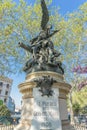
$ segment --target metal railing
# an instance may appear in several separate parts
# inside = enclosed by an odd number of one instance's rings
[[[14,130],[15,125],[3,126],[5,125],[0,125],[0,130]]]
[[[72,125],[74,129],[72,130],[87,130],[87,126],[75,124],[73,125]],[[12,125],[6,126],[0,125],[0,130],[15,130],[13,129],[17,126],[16,125]]]
[[[87,126],[83,125],[75,124],[73,126],[75,130],[87,130]]]

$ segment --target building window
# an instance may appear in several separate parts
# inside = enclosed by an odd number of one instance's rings
[[[7,92],[6,90],[5,95],[8,95],[8,91]]]
[[[0,86],[2,87],[3,86],[3,82],[0,82]]]
[[[8,83],[6,86],[8,89],[10,87]]]
[[[2,91],[3,90],[0,90],[0,95]]]
[[[5,97],[4,102],[5,104],[7,100],[7,99]]]

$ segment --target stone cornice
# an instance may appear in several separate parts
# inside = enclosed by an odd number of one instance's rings
[[[35,72],[27,75],[26,78],[26,80],[30,80],[34,78],[44,76],[48,76],[48,75],[56,78],[60,80],[64,80],[64,79],[63,75],[53,72],[49,71],[38,71],[40,72]]]
[[[13,80],[3,76],[0,76],[0,80],[4,82],[7,82],[12,84]]]
[[[20,90],[20,92],[24,92],[22,93],[26,92],[31,91],[29,90],[36,87],[36,83],[33,81],[27,81],[23,83],[22,83],[18,86]],[[66,91],[67,94],[71,88],[71,85],[68,84],[64,82],[58,81],[58,82],[53,84],[54,89],[55,88],[58,88],[62,90]]]

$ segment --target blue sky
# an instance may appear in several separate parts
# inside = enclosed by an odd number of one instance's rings
[[[75,11],[79,6],[85,2],[87,2],[87,0],[53,0],[53,5],[61,7],[60,8],[60,13],[62,14],[66,14],[66,13]]]
[[[79,6],[85,2],[87,2],[87,0],[53,0],[52,4],[50,5],[55,6],[59,6],[60,8],[60,13],[63,15],[67,13],[68,12],[72,12],[76,10]],[[32,4],[36,1],[38,0],[25,0],[28,4]],[[19,3],[19,0],[12,0],[15,1],[17,3]],[[49,0],[44,0],[47,1]]]
[[[59,6],[60,8],[59,12],[61,15],[65,15],[66,14],[74,11],[78,9],[79,6],[85,2],[87,2],[87,0],[53,0],[53,2],[51,6]],[[20,104],[21,100],[21,96],[22,96],[19,92],[18,88],[18,84],[22,83],[23,82],[25,78],[25,74],[23,73],[19,74],[13,75],[11,77],[13,80],[13,84],[12,88],[11,95],[15,101],[16,105],[16,106],[20,106],[21,102]],[[33,2],[37,0],[24,0],[29,4],[33,3],[35,3]],[[18,5],[19,0],[12,0],[15,1]]]

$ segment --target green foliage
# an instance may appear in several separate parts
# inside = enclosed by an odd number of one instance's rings
[[[6,106],[4,105],[0,105],[0,116],[10,116],[10,112]]]
[[[69,108],[73,111],[74,115],[82,114],[86,114],[87,113],[87,109],[85,109],[87,106],[87,87],[82,88],[79,92],[77,85],[76,87],[76,83],[75,85],[73,81],[72,91],[71,89],[67,102],[68,100],[68,108]]]
[[[3,101],[1,99],[0,102],[0,106],[3,105]]]
[[[8,72],[10,73],[15,72],[21,70],[22,67],[25,62],[29,57],[29,54],[24,51],[20,48],[19,49],[18,45],[19,40],[25,44],[29,44],[29,40],[36,36],[40,31],[40,27],[41,17],[42,15],[41,8],[39,0],[32,6],[33,5],[28,5],[24,0],[20,0],[19,4],[18,5],[11,0],[2,0],[0,4],[0,59],[1,57],[0,64],[0,73],[3,74]],[[52,37],[52,39],[55,45],[58,49],[58,51],[61,50],[62,56],[61,55],[61,60],[65,63],[66,67],[66,71],[65,75],[67,80],[69,75],[69,82],[73,77],[71,71],[74,66],[74,65],[78,64],[79,57],[84,52],[86,52],[86,45],[87,35],[86,37],[87,32],[87,28],[86,24],[87,18],[86,12],[87,2],[86,2],[75,12],[74,12],[63,17],[58,13],[59,9],[59,8],[52,7],[50,11],[49,9],[50,15],[50,22],[53,26],[54,25],[53,29],[61,29],[59,33]],[[47,3],[49,7],[49,5],[52,1],[53,0],[49,0]],[[79,62],[82,63],[80,60]]]
[[[78,103],[80,105],[80,109],[86,106],[87,104],[87,87],[84,88],[80,91],[74,91],[72,95],[72,98],[73,104],[76,103]]]
[[[40,31],[40,24],[42,15],[40,3],[40,0],[36,0],[38,1],[32,6],[33,5],[28,5],[24,0],[20,0],[19,4],[18,5],[11,0],[1,0],[0,3],[0,74],[11,73],[21,70],[22,67],[25,62],[29,57],[29,54],[27,53],[22,49],[18,47],[18,43],[19,41],[24,43],[25,44],[29,44],[30,39],[31,39],[37,35]],[[72,102],[74,110],[74,111],[78,111],[79,107],[81,110],[87,103],[87,88],[85,88],[78,92],[77,89],[77,84],[75,86],[74,83],[75,79],[77,83],[80,82],[76,78],[81,76],[72,73],[72,68],[78,64],[83,65],[87,64],[87,60],[85,59],[87,52],[86,47],[87,49],[87,2],[86,2],[78,8],[75,12],[62,16],[58,13],[59,9],[59,8],[52,7],[50,11],[49,9],[50,15],[50,22],[53,26],[53,29],[61,29],[59,33],[52,37],[52,41],[54,42],[56,49],[60,50],[62,54],[61,59],[65,65],[66,66],[65,77],[67,81],[71,83],[72,80],[72,87],[74,88],[72,92]],[[48,6],[51,4],[52,0],[48,0],[50,1],[46,1]]]
[[[73,107],[73,109],[74,115],[78,115],[80,110],[80,105],[76,102],[75,102],[72,107]]]

